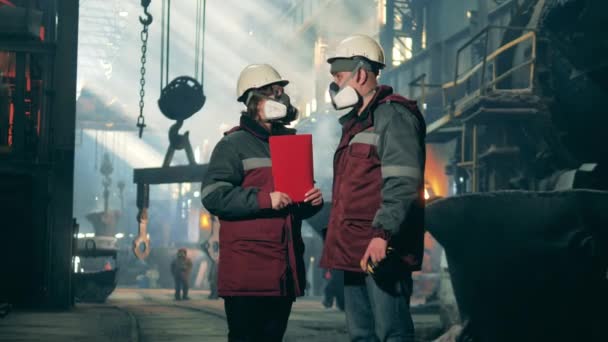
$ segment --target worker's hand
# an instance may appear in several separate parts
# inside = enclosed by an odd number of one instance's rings
[[[275,210],[279,210],[283,209],[292,203],[291,199],[287,194],[279,192],[274,192],[270,193],[272,208]]]
[[[364,255],[360,262],[360,266],[363,271],[367,272],[367,262],[370,257],[373,263],[378,263],[386,257],[387,241],[381,238],[373,238],[370,242]]]
[[[310,203],[314,206],[317,206],[323,203],[323,199],[321,191],[317,188],[313,188],[306,193],[305,196],[304,202],[309,203]]]

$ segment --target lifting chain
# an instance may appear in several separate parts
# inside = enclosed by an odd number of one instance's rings
[[[143,26],[142,30],[140,34],[141,39],[142,43],[141,52],[142,52],[141,59],[141,65],[140,72],[141,76],[140,81],[140,91],[139,93],[140,97],[139,106],[140,112],[139,116],[137,120],[137,126],[139,129],[139,137],[141,138],[143,133],[143,129],[146,127],[145,120],[143,113],[144,108],[145,86],[145,79],[146,67],[145,69],[148,35],[148,26],[152,23],[153,19],[152,15],[148,12],[148,8],[152,0],[141,0],[141,4],[144,9],[144,13],[147,18],[139,17],[140,22]]]

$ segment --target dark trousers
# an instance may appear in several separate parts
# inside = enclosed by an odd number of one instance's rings
[[[343,271],[337,270],[331,270],[330,272],[331,276],[325,288],[324,292],[324,296],[323,305],[329,308],[333,307],[334,299],[335,297],[337,308],[344,311],[344,286]]]
[[[390,284],[378,284],[372,277],[364,273],[344,272],[344,280],[345,310],[348,330],[351,341],[413,342],[415,340],[413,323],[409,309],[409,304],[412,288],[412,282],[411,275],[407,274],[401,279]]]
[[[189,286],[188,282],[178,277],[174,277],[175,283],[175,299],[183,299],[188,298],[188,292]],[[181,293],[181,298],[180,296]]]
[[[224,300],[225,309],[229,331],[228,338],[228,342],[278,342],[282,341],[287,325],[288,320],[293,302],[293,298],[289,297],[258,297],[236,296],[234,297],[225,297]]]
[[[217,270],[218,268],[216,262],[212,261],[211,261],[209,265],[208,278],[210,289],[209,299],[217,299],[218,297],[217,284],[218,286],[218,274]]]

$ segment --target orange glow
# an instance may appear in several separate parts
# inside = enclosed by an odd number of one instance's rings
[[[209,213],[205,212],[201,212],[199,219],[199,226],[201,230],[210,230],[211,228],[211,218]]]
[[[445,172],[445,167],[448,161],[441,160],[435,151],[432,145],[426,145],[426,155],[425,178],[435,196],[445,197],[448,193],[448,178]],[[425,191],[425,199],[427,196],[427,191]]]
[[[438,245],[434,238],[427,232],[425,232],[424,239],[424,247],[425,251],[423,259],[422,272],[427,273],[432,273],[437,271],[433,269],[433,264],[432,258],[436,249]]]

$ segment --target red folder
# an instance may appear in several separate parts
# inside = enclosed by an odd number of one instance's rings
[[[271,136],[269,141],[272,164],[272,171],[274,182],[274,190],[285,193],[295,202],[303,202],[305,197],[305,193],[312,189],[314,184],[313,179],[312,135],[308,134],[297,135]]]

